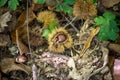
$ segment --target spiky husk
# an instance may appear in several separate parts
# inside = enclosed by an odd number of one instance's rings
[[[48,41],[49,46],[49,50],[54,52],[63,53],[65,49],[66,48],[64,47],[69,48],[72,46],[73,42],[72,38],[69,34],[65,29],[60,27],[61,28],[58,28],[54,30],[53,30],[51,34],[49,34]],[[54,45],[55,40],[55,36],[59,33],[61,33],[65,35],[66,36],[66,40],[64,42],[60,43],[59,44],[57,47]]]
[[[89,19],[92,17],[95,17],[97,14],[97,10],[95,4],[92,3],[91,0],[84,0],[86,1],[82,0],[76,0],[76,1],[73,8],[73,15],[74,15],[79,18],[82,19],[86,19],[84,20]]]
[[[43,11],[39,13],[37,19],[39,21],[44,23],[44,26],[49,26],[49,25],[51,21],[55,24],[58,24],[59,22],[59,21],[56,16],[56,14],[51,11]]]

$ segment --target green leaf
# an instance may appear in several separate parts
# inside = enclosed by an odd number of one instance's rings
[[[56,11],[63,11],[63,7],[61,5],[57,5],[59,6],[56,6],[55,10],[56,8]]]
[[[108,26],[105,24],[103,25],[101,25],[100,30],[98,36],[99,40],[108,40],[109,38],[108,34],[109,36],[108,32],[109,34],[108,30],[109,31],[108,29],[110,28],[104,26]]]
[[[96,24],[96,25],[100,25],[104,23],[105,21],[105,19],[101,16],[97,17],[94,19],[94,20]]]
[[[4,6],[7,2],[7,0],[0,0],[0,7]]]
[[[92,2],[93,3],[97,3],[97,0],[91,0]]]
[[[113,13],[109,12],[106,12],[102,15],[104,16],[99,16],[94,19],[95,23],[95,25],[99,25],[100,26],[100,30],[98,36],[99,40],[111,40],[115,41],[116,40],[118,36],[118,32],[120,31],[118,27],[117,28],[117,24],[115,20],[115,15]]]
[[[35,4],[36,3],[44,4],[46,0],[34,0]]]
[[[109,23],[110,25],[108,26],[110,26],[113,31],[114,29],[114,32],[119,32],[119,28],[117,26],[116,22],[113,20],[112,19]]]
[[[106,19],[110,20],[114,20],[115,19],[115,15],[113,13],[109,12],[105,12],[103,15]]]
[[[71,14],[73,10],[71,9],[73,8],[67,5],[63,4],[62,7],[63,5],[63,9],[65,13]]]
[[[49,29],[51,33],[54,29],[56,29],[58,25],[59,24],[56,24],[52,21],[50,21]]]
[[[71,7],[63,3],[62,4],[56,7],[56,11],[64,11],[66,13],[71,14],[72,12],[73,11]]]
[[[47,40],[49,33],[50,35],[50,30],[49,29],[45,29],[43,32],[42,36],[46,38]]]
[[[74,4],[75,0],[64,0],[63,3],[63,4],[72,5]]]
[[[12,10],[16,10],[16,9],[19,4],[18,0],[9,0],[8,5]]]

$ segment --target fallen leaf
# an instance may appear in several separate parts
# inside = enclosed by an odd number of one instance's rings
[[[11,20],[12,16],[9,11],[5,13],[1,16],[0,17],[0,32],[3,32],[5,27],[9,26],[7,25],[7,21],[8,22]]]
[[[6,46],[10,45],[11,42],[10,39],[9,35],[4,34],[0,34],[0,46],[3,46],[1,47]]]
[[[19,40],[18,35],[18,31],[16,29],[16,39],[18,50],[19,48],[20,55],[23,55],[24,53],[28,53],[29,51],[28,47]]]
[[[110,43],[108,46],[108,48],[118,53],[119,55],[120,53],[120,45],[118,44]]]
[[[31,7],[33,11],[38,11],[42,8],[44,7],[43,4],[36,3],[32,0],[32,6]]]
[[[31,68],[28,66],[24,64],[19,64],[14,62],[16,61],[12,58],[6,58],[2,60],[1,61],[1,66],[0,64],[1,70],[2,72],[7,73],[11,71],[18,70],[20,70],[26,72],[28,75],[31,71]]]
[[[102,0],[102,4],[107,8],[109,8],[115,5],[116,3],[117,5],[120,1],[120,0],[108,0],[110,1],[106,0]]]
[[[18,23],[15,30],[11,32],[12,42],[15,43],[16,43],[16,37],[15,33],[16,35],[16,30],[18,30],[18,35],[19,39],[21,39],[23,35],[27,35],[27,16],[26,18],[27,14],[26,15],[27,11],[23,11],[19,17],[18,19]],[[35,20],[36,16],[33,12],[31,8],[28,9],[28,15],[29,13],[28,17],[29,15],[28,20],[28,25],[34,18]]]
[[[27,20],[27,11],[23,11],[19,17],[18,20],[18,26],[25,24],[26,24]],[[35,20],[36,16],[33,12],[31,8],[29,8],[28,11],[28,23],[30,23],[34,18]]]

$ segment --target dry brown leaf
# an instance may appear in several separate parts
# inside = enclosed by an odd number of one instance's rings
[[[0,34],[0,46],[3,46],[1,47],[5,46],[10,45],[11,42],[10,39],[9,35],[4,34]]]
[[[20,41],[23,35],[27,35],[27,26],[26,25],[22,25],[16,28],[17,29],[13,31],[11,33],[12,42],[15,43],[16,43],[16,30],[18,31],[18,36]]]
[[[27,11],[23,11],[19,17],[18,20],[18,26],[25,24],[26,24],[27,18]],[[29,8],[28,11],[28,23],[30,23],[34,18],[35,20],[36,16],[33,12],[31,8]]]
[[[0,17],[0,32],[3,32],[5,27],[9,26],[7,25],[7,21],[8,22],[11,20],[12,16],[9,11],[5,13],[1,16]]]
[[[93,29],[88,39],[87,40],[87,41],[84,45],[84,47],[80,53],[82,56],[84,54],[86,50],[90,47],[91,42],[94,36],[99,32],[100,28],[101,27],[95,27],[97,28]]]
[[[117,5],[120,1],[120,0],[108,0],[110,1],[106,0],[102,0],[102,4],[107,8],[109,8],[115,5],[116,3]]]
[[[24,55],[22,54],[27,53],[29,52],[29,49],[19,40],[18,35],[18,31],[16,29],[16,39],[18,50],[19,48],[20,55]]]
[[[76,1],[73,8],[73,15],[81,19],[86,19],[84,20],[91,18],[91,17],[95,17],[97,13],[96,7],[95,4],[92,3],[91,0],[84,0],[86,1],[82,0],[76,0]]]
[[[32,6],[31,7],[33,11],[38,11],[43,7],[45,6],[43,4],[35,3],[34,0],[32,0]]]
[[[110,43],[108,46],[108,48],[118,53],[119,55],[120,53],[120,45],[118,44]]]
[[[29,66],[22,64],[15,63],[15,60],[12,58],[6,58],[2,60],[1,61],[1,66],[0,64],[1,70],[1,71],[5,73],[16,70],[20,70],[26,72],[28,75],[31,71],[31,68]]]
[[[11,32],[12,42],[15,43],[16,43],[16,37],[15,33],[16,35],[16,30],[18,30],[18,36],[21,40],[21,36],[26,35],[27,35],[27,28],[26,21],[27,21],[26,17],[27,19],[26,15],[27,17],[26,13],[28,12],[24,11],[23,11],[19,17],[18,19],[18,23],[15,30]],[[29,13],[28,11],[29,16],[28,14],[29,17],[28,18],[28,23],[30,23],[33,19],[37,18],[36,17],[31,8],[28,9]]]
[[[20,55],[23,55],[24,53],[28,53],[29,51],[28,47],[20,41],[18,41],[20,50]]]

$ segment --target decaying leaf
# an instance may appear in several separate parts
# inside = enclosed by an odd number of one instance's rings
[[[108,0],[110,1],[106,0],[102,0],[102,4],[107,8],[109,8],[115,5],[116,3],[117,5],[120,1],[120,0]]]
[[[29,8],[28,11],[28,15],[27,15],[27,11],[23,11],[21,14],[18,19],[18,26],[16,27],[19,27],[21,25],[26,24],[27,20],[27,16],[28,16],[28,23],[30,23],[34,18],[35,20],[36,16],[33,12],[31,8]]]
[[[6,46],[10,45],[11,42],[10,39],[9,35],[4,34],[0,34],[0,46],[3,46],[1,47]]]
[[[23,11],[19,17],[18,19],[18,23],[15,30],[11,32],[12,42],[15,43],[16,43],[16,30],[18,30],[18,37],[22,38],[20,37],[26,34],[27,36],[27,28],[26,24],[27,20],[27,16],[26,18],[27,14],[26,15],[27,11]],[[28,18],[28,23],[32,21],[32,20],[36,18],[36,17],[31,8],[28,9],[28,15],[29,13]]]
[[[3,32],[5,27],[9,26],[7,25],[7,21],[8,22],[11,20],[12,16],[9,11],[5,13],[1,16],[0,17],[0,32]]]
[[[76,68],[75,65],[75,60],[74,62],[73,58],[69,58],[68,62],[67,63],[68,66],[71,67],[72,67],[72,71],[70,71],[68,77],[75,79],[77,79],[81,80],[82,78],[79,73],[78,73]]]
[[[0,68],[1,66],[1,71],[5,73],[7,73],[11,71],[18,70],[20,70],[26,72],[28,75],[31,71],[31,68],[29,66],[22,64],[15,63],[15,60],[12,58],[6,58],[2,60],[1,59],[1,64]]]
[[[18,50],[19,48],[20,55],[24,55],[22,54],[27,53],[29,52],[29,49],[19,40],[18,35],[18,31],[16,29],[16,39]]]
[[[110,43],[108,46],[108,48],[118,53],[119,55],[120,53],[120,45],[118,44]]]
[[[76,0],[76,1],[73,8],[73,15],[81,19],[88,19],[92,17],[95,17],[97,13],[96,7],[95,4],[92,3],[91,0]]]

